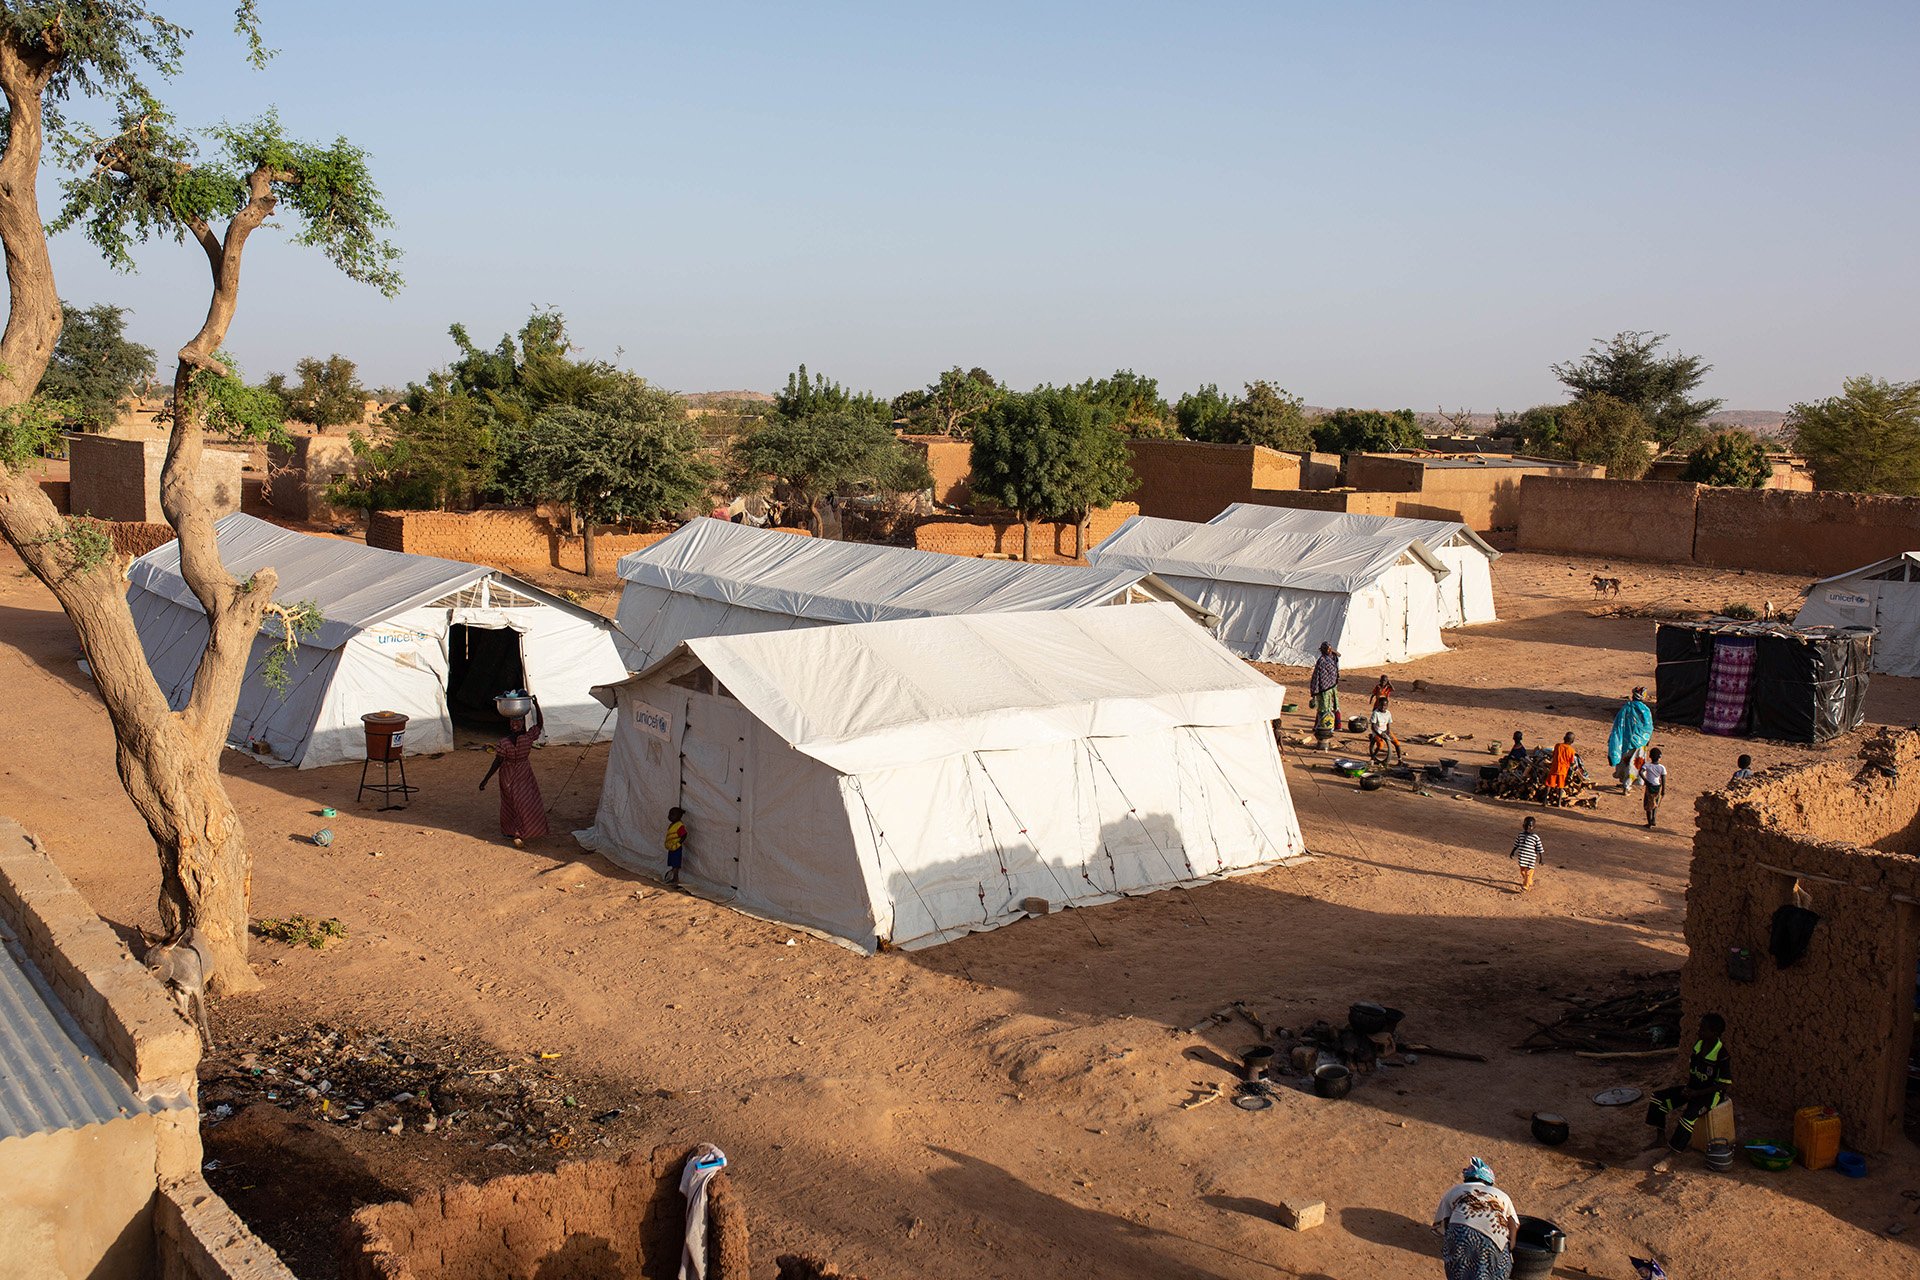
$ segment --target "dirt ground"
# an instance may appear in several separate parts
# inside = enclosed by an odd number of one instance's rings
[[[591,820],[607,748],[541,750],[535,761],[558,835],[517,851],[498,839],[494,792],[475,792],[487,756],[470,749],[408,763],[421,792],[410,810],[386,814],[354,801],[356,769],[269,770],[230,753],[225,770],[257,852],[255,914],[338,916],[349,936],[321,951],[256,941],[263,991],[215,1007],[226,1048],[208,1065],[209,1084],[251,1074],[243,1059],[322,1025],[405,1045],[448,1045],[547,1079],[615,1122],[550,1117],[497,1130],[463,1121],[429,1132],[331,1125],[302,1089],[274,1100],[295,1139],[243,1114],[208,1129],[209,1155],[234,1161],[218,1182],[310,1276],[331,1274],[324,1228],[360,1199],[672,1139],[716,1141],[729,1153],[751,1215],[760,1270],[780,1252],[806,1251],[872,1277],[1371,1277],[1439,1275],[1430,1210],[1470,1156],[1486,1158],[1523,1211],[1557,1221],[1571,1236],[1560,1276],[1629,1277],[1628,1254],[1659,1257],[1675,1278],[1920,1274],[1919,1151],[1878,1155],[1865,1181],[1806,1171],[1713,1173],[1692,1157],[1664,1176],[1621,1167],[1645,1141],[1639,1107],[1605,1110],[1588,1101],[1598,1089],[1670,1083],[1673,1064],[1519,1055],[1509,1046],[1568,1007],[1557,998],[1679,966],[1693,795],[1724,783],[1742,749],[1764,766],[1822,753],[1663,730],[1673,788],[1659,830],[1643,829],[1637,798],[1603,797],[1597,811],[1537,811],[1548,852],[1534,894],[1509,892],[1520,806],[1391,786],[1368,794],[1326,770],[1324,757],[1288,749],[1288,777],[1314,859],[1223,883],[1057,914],[918,953],[868,957],[648,884],[582,852],[565,833]],[[1716,609],[1730,600],[1787,604],[1801,584],[1786,579],[1514,554],[1494,566],[1501,622],[1448,635],[1452,651],[1394,669],[1402,733],[1450,732],[1473,740],[1410,755],[1476,760],[1518,727],[1543,744],[1570,728],[1597,759],[1613,709],[1634,683],[1651,683],[1651,620],[1600,615],[1587,578],[1620,575],[1629,610]],[[156,924],[151,844],[114,778],[109,728],[62,615],[12,560],[0,571],[0,672],[13,722],[0,772],[0,808],[40,835],[104,916],[122,929]],[[1367,1078],[1342,1102],[1285,1089],[1267,1112],[1182,1104],[1229,1080],[1229,1060],[1252,1041],[1243,1025],[1181,1031],[1235,998],[1290,1027],[1370,998],[1408,1010],[1404,1037],[1486,1056],[1485,1064],[1432,1058]],[[1871,722],[1920,722],[1916,682],[1876,677],[1868,702]],[[1327,1224],[1296,1235],[1272,1217],[1281,1199],[1323,1199]],[[1538,1108],[1569,1116],[1573,1140],[1552,1150],[1531,1142],[1526,1116]],[[1784,1136],[1787,1118],[1748,1115],[1746,1136]],[[1356,710],[1371,672],[1345,680]],[[322,824],[337,834],[327,849],[305,839]]]

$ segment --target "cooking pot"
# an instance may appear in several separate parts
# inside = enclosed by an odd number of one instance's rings
[[[1370,774],[1359,778],[1359,785],[1362,790],[1371,791],[1376,791],[1383,788],[1385,779],[1378,774]]]
[[[1366,720],[1359,716],[1352,716],[1348,722],[1348,732],[1356,734],[1365,731],[1367,724]]]
[[[1519,1279],[1550,1276],[1560,1256],[1565,1252],[1567,1243],[1565,1233],[1549,1220],[1521,1215],[1514,1241],[1511,1276]]]
[[[1315,1070],[1313,1081],[1313,1087],[1316,1094],[1322,1098],[1337,1099],[1347,1096],[1352,1087],[1352,1077],[1350,1071],[1343,1065],[1324,1065]]]
[[[1557,1146],[1566,1141],[1570,1135],[1570,1125],[1564,1117],[1553,1113],[1535,1112],[1531,1119],[1531,1132],[1536,1141],[1549,1146]]]
[[[533,709],[534,703],[532,695],[525,689],[515,689],[505,691],[494,698],[495,708],[501,716],[510,720],[523,718]]]
[[[1391,1025],[1386,1007],[1370,1002],[1357,1002],[1349,1006],[1348,1017],[1349,1026],[1355,1031],[1368,1036],[1389,1030]]]

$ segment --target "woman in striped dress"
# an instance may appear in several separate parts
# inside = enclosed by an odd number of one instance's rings
[[[543,731],[538,725],[530,730],[524,717],[509,721],[509,733],[496,744],[493,761],[479,786],[482,791],[497,770],[500,775],[500,823],[503,834],[518,848],[525,840],[540,838],[549,834],[543,798],[530,762],[531,751]]]
[[[1530,816],[1524,819],[1521,831],[1513,845],[1510,856],[1518,862],[1521,873],[1519,892],[1524,892],[1532,887],[1535,867],[1544,853],[1542,838],[1535,832],[1536,820]]]

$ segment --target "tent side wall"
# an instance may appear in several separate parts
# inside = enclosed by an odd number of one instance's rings
[[[453,730],[446,702],[448,610],[424,605],[358,631],[335,654],[336,663],[319,705],[297,727],[311,733],[297,762],[303,769],[365,760],[364,714],[388,709],[410,717],[402,749],[411,756],[452,750]],[[250,680],[250,689],[265,687]]]
[[[1440,625],[1445,628],[1497,621],[1493,598],[1490,561],[1487,555],[1475,546],[1456,544],[1435,549],[1435,557],[1454,571],[1440,582],[1441,608]]]
[[[1348,598],[1341,594],[1210,579],[1160,574],[1161,580],[1222,619],[1213,633],[1231,652],[1249,660],[1294,665],[1310,665],[1322,641],[1342,634],[1349,608]]]
[[[894,945],[913,950],[1024,917],[1023,900],[1035,896],[1057,906],[1084,905],[1243,871],[1305,851],[1269,723],[1202,729],[1182,728],[1118,738],[1082,739],[1011,751],[973,753],[848,779],[847,799],[861,864],[879,868],[879,932]]]
[[[589,693],[593,687],[621,680],[628,671],[619,647],[619,632],[561,609],[516,607],[501,609],[454,609],[451,623],[472,626],[509,628],[520,632],[527,688],[538,697],[545,724],[544,737],[550,743],[587,743],[605,740],[611,735],[610,712]]]
[[[1869,626],[1879,628],[1873,642],[1872,671],[1905,677],[1920,676],[1920,583],[1863,576],[1816,583],[1808,592],[1808,599],[1795,618],[1795,626],[1829,625],[1838,627]]]

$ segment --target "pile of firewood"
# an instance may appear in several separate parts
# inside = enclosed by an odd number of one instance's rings
[[[1552,1024],[1534,1020],[1536,1029],[1512,1048],[1530,1053],[1569,1051],[1587,1057],[1652,1056],[1670,1053],[1679,1039],[1682,1022],[1679,986],[1666,984],[1677,974],[1656,975],[1663,983],[1622,995],[1601,998],[1562,996],[1574,1009]]]

